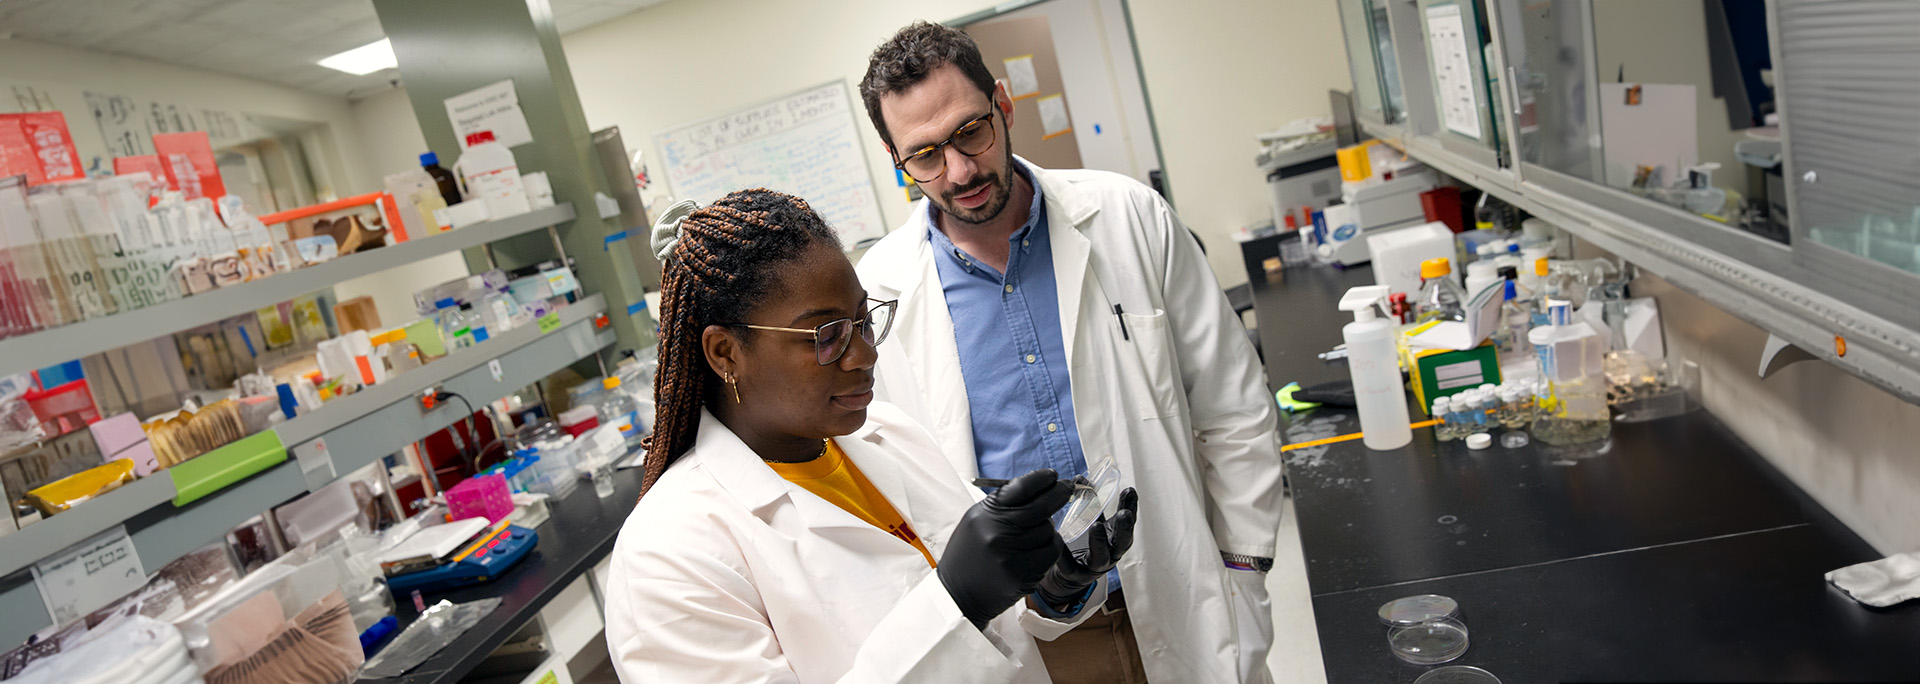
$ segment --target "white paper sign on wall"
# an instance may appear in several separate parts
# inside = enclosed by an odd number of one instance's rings
[[[533,141],[528,123],[519,104],[513,82],[507,79],[496,83],[448,98],[444,101],[456,139],[464,150],[467,146],[467,136],[481,131],[492,131],[496,141],[510,148]]]

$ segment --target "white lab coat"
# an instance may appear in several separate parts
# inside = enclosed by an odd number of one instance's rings
[[[829,683],[908,682],[1045,684],[1050,681],[1030,635],[1053,639],[1077,624],[1046,619],[1019,603],[978,630],[965,618],[921,553],[905,542],[780,477],[712,415],[703,411],[696,445],[668,470],[628,517],[617,540],[606,585],[606,636],[617,672],[625,684]],[[952,473],[927,432],[890,404],[874,403],[862,430],[834,441],[910,524],[937,560],[958,520],[982,494]]]
[[[1137,488],[1140,499],[1135,545],[1119,564],[1121,583],[1149,678],[1156,682],[1265,682],[1273,627],[1262,573],[1227,570],[1219,553],[1273,557],[1282,507],[1282,473],[1276,412],[1257,358],[1193,238],[1161,198],[1137,181],[1112,173],[1081,170],[1050,171],[1027,165],[1043,190],[1077,427],[1087,459],[1111,452],[1127,485]],[[876,391],[931,430],[956,471],[967,478],[978,475],[969,408],[951,320],[928,239],[929,204],[922,199],[909,222],[867,251],[857,269],[871,298],[900,300],[891,335],[880,347]]]

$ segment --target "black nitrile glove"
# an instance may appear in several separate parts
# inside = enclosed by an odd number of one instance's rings
[[[1038,584],[1037,594],[1049,607],[1061,612],[1077,603],[1086,590],[1108,573],[1131,546],[1137,514],[1137,493],[1129,486],[1121,492],[1117,511],[1112,518],[1103,517],[1090,528],[1088,549],[1062,554]]]
[[[1054,470],[1040,469],[1018,477],[971,507],[957,524],[938,563],[936,574],[961,611],[978,628],[1034,590],[1042,576],[1060,555],[1061,542],[1050,521],[1052,515],[1069,501],[1074,486],[1059,480]]]

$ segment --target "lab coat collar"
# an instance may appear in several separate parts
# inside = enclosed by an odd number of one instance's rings
[[[901,293],[902,299],[909,298],[930,275],[937,281],[926,231],[933,229],[933,204],[924,198],[914,204],[909,221],[901,229],[914,236],[908,258],[884,259],[873,272],[877,283]],[[1074,187],[1071,182],[1016,155],[1014,159],[1039,183],[1049,221],[1050,232],[1057,250],[1062,241],[1059,237],[1064,229],[1075,231],[1083,228],[1099,211],[1098,203]]]
[[[1073,184],[1050,171],[1032,164],[1016,155],[1014,160],[1028,170],[1041,185],[1041,191],[1047,202],[1049,210],[1059,209],[1059,213],[1049,215],[1049,223],[1060,223],[1059,218],[1064,217],[1067,223],[1077,229],[1082,227],[1099,212],[1099,204],[1086,194],[1078,191]]]
[[[841,508],[805,491],[774,472],[735,434],[708,411],[702,409],[699,431],[694,450],[687,455],[697,459],[710,469],[719,485],[756,516],[770,520],[777,503],[787,499],[810,528],[845,527],[865,528],[887,534]],[[905,487],[899,465],[882,448],[877,424],[870,420],[857,432],[834,439],[838,446],[906,520],[912,521],[912,497]]]

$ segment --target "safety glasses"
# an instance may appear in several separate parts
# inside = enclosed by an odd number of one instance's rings
[[[738,324],[736,326],[751,329],[813,335],[817,363],[823,367],[839,361],[849,347],[856,328],[868,344],[877,345],[885,340],[889,332],[898,300],[882,301],[869,299],[870,305],[865,315],[859,319],[844,318],[835,320],[811,329],[806,329]]]
[[[944,148],[951,146],[966,156],[971,157],[984,153],[994,145],[997,136],[991,123],[996,110],[990,108],[988,113],[961,126],[946,140],[919,150],[896,163],[896,167],[907,174],[918,184],[935,180],[943,175],[947,166]]]

